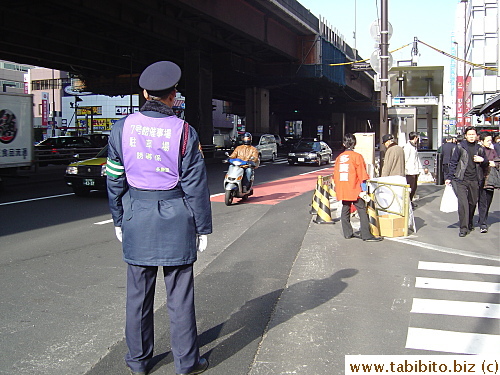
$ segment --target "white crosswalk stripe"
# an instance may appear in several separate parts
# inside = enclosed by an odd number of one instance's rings
[[[462,332],[446,331],[431,329],[416,328],[410,327],[408,330],[407,343],[406,348],[434,351],[441,351],[450,353],[465,354],[498,355],[498,349],[500,346],[500,335],[479,334]]]
[[[468,280],[479,277],[484,278],[500,275],[500,267],[480,265],[431,262],[420,261],[417,269],[424,272],[435,271],[437,277],[416,277],[415,287],[419,294],[428,294],[445,298],[441,299],[431,298],[413,298],[411,313],[413,318],[407,333],[406,348],[411,349],[461,354],[479,354],[484,355],[497,354],[500,346],[500,283],[494,282]],[[461,273],[466,280],[461,279],[441,278],[443,274],[448,276],[452,273]],[[478,299],[486,300],[479,302],[474,302]],[[418,328],[412,325],[417,322]]]
[[[426,299],[414,298],[411,313],[433,314],[474,317],[491,318],[500,319],[500,304],[473,302],[442,300]]]

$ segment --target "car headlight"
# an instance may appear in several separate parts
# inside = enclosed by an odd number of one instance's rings
[[[101,176],[106,176],[106,164],[103,164],[101,167]]]
[[[76,166],[68,166],[66,169],[66,174],[77,174],[78,172],[78,167]]]
[[[295,153],[289,153],[288,156],[291,157],[295,157]]]
[[[309,152],[308,157],[312,159],[317,158],[317,154],[315,153],[310,153]]]

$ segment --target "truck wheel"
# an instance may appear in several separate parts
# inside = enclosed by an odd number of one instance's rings
[[[232,204],[234,196],[233,190],[226,190],[225,193],[225,202],[226,206],[230,206]]]
[[[90,189],[85,187],[79,187],[73,186],[73,191],[75,195],[85,197],[89,196],[90,192]]]

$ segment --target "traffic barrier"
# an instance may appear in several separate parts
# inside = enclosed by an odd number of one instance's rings
[[[330,175],[324,176],[318,176],[316,186],[313,195],[311,207],[310,214],[314,215],[316,214],[320,203],[322,194],[319,192],[321,187],[323,187],[328,190],[329,195],[331,204],[335,199],[336,194],[334,190],[333,179],[333,175]]]
[[[317,216],[313,221],[318,224],[335,224],[331,216],[330,203],[330,197],[328,185],[321,185],[318,191],[319,200],[320,200],[317,210]]]
[[[317,211],[319,207],[320,201],[320,195],[319,190],[321,186],[322,177],[318,175],[316,186],[313,195],[313,197],[310,212],[310,214],[314,215],[317,214]]]
[[[390,236],[408,236],[408,230],[410,226],[416,232],[413,214],[410,203],[409,196],[410,188],[408,184],[402,183],[389,182],[389,180],[394,181],[398,181],[397,176],[379,178],[367,180],[369,187],[373,204],[378,221],[380,235],[385,236],[384,231],[380,229],[381,218],[386,218],[387,215],[402,219],[402,223],[401,234],[396,233]],[[405,181],[403,177],[398,179]]]
[[[376,208],[374,199],[375,199],[373,194],[369,194],[370,198],[370,200],[367,204],[367,212],[369,220],[370,228],[371,233],[375,236],[380,236],[380,228],[379,224],[378,215]]]

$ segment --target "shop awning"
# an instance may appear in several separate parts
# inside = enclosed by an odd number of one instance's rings
[[[483,105],[484,104],[480,104],[475,106],[464,114],[464,116],[468,116],[479,115],[481,114],[480,111]]]
[[[497,111],[500,110],[500,94],[491,99],[483,105],[481,107],[479,114],[484,114]]]

